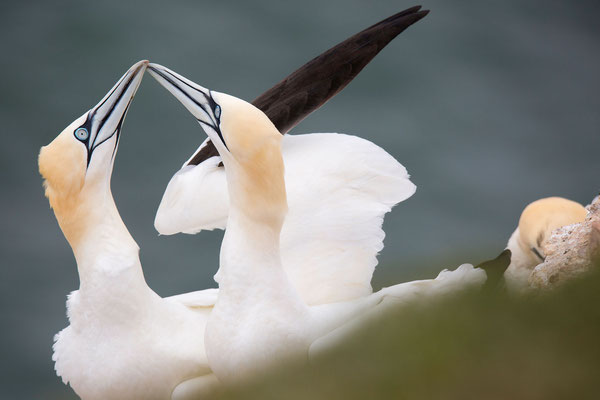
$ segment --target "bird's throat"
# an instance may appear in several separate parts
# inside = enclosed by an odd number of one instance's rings
[[[266,162],[252,160],[241,163],[234,163],[226,167],[231,212],[236,213],[241,220],[254,220],[257,228],[276,231],[280,231],[287,212],[287,199],[284,175],[283,161],[279,152],[277,157]]]
[[[82,286],[92,277],[104,273],[110,273],[127,268],[140,269],[138,254],[139,248],[125,226],[119,214],[110,191],[83,192],[69,197],[49,196],[50,203],[54,211],[61,230],[71,247],[75,257]]]

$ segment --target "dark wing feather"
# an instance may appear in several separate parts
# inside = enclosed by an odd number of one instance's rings
[[[394,15],[354,35],[311,60],[253,101],[252,103],[267,115],[281,133],[285,134],[311,113],[320,107],[339,92],[356,77],[363,68],[392,40],[404,30],[427,15],[429,11],[425,10],[420,11],[421,6],[415,6]],[[196,165],[218,153],[212,142],[209,142],[193,156],[188,165]]]
[[[512,254],[510,250],[506,249],[498,256],[494,259],[483,262],[479,264],[474,268],[480,268],[485,271],[487,276],[487,280],[484,286],[484,290],[494,289],[502,284],[503,280],[504,273],[509,266],[511,262]]]

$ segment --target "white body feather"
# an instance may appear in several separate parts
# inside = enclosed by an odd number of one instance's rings
[[[482,269],[475,269],[471,264],[463,264],[453,271],[447,270],[442,271],[435,279],[413,281],[395,285],[385,289],[373,295],[382,294],[381,302],[364,313],[359,314],[353,319],[314,341],[309,348],[310,359],[317,359],[323,353],[349,336],[361,327],[366,325],[373,319],[382,315],[390,306],[395,307],[421,300],[429,299],[473,287],[481,286],[488,277]]]
[[[281,226],[256,217],[255,211],[246,208],[244,199],[230,203],[225,235],[221,249],[220,266],[216,279],[219,284],[219,296],[208,322],[205,338],[208,359],[214,372],[223,382],[235,382],[253,375],[286,357],[297,356],[303,358],[318,352],[337,341],[324,339],[331,333],[340,329],[351,331],[369,314],[380,311],[386,305],[414,298],[418,294],[431,297],[445,291],[461,289],[470,283],[482,284],[486,278],[485,272],[467,265],[453,272],[443,272],[438,279],[393,286],[372,294],[370,281],[384,236],[381,226],[384,214],[396,203],[410,196],[415,191],[405,169],[394,158],[372,143],[351,136],[318,134],[290,138],[284,155],[286,189],[289,208]],[[244,181],[246,175],[238,170],[240,166],[234,163],[227,168],[228,192],[242,194],[253,183]],[[316,170],[305,171],[300,167],[307,163],[307,156]]]
[[[534,253],[530,251],[525,251],[519,243],[520,232],[518,226],[508,240],[507,247],[511,252],[511,262],[504,274],[507,287],[512,291],[520,292],[525,290],[529,287],[528,280],[532,270],[543,261],[536,257]]]
[[[371,293],[370,281],[377,262],[377,254],[383,247],[384,232],[382,226],[384,216],[393,206],[414,194],[416,188],[404,167],[383,149],[373,143],[355,136],[331,133],[317,133],[300,135],[285,135],[282,139],[282,153],[285,164],[285,177],[289,209],[281,233],[281,256],[286,273],[306,304],[319,304],[351,299]],[[229,212],[229,197],[224,167],[217,167],[222,159],[214,157],[196,166],[185,166],[174,175],[168,185],[156,215],[155,227],[161,234],[194,233],[204,230],[225,229]]]
[[[93,239],[77,255],[81,283],[79,289],[71,294],[67,302],[67,311],[70,325],[56,335],[53,358],[57,374],[84,400],[109,399],[170,399],[174,387],[187,380],[211,374],[205,354],[203,332],[216,295],[214,290],[196,292],[171,298],[162,298],[150,289],[145,282],[139,260],[137,246],[121,223],[111,223],[114,218],[106,218],[105,224],[94,228]],[[119,216],[115,211],[105,210],[105,215]]]
[[[217,302],[210,316],[205,335],[207,355],[213,372],[224,382],[236,382],[254,375],[288,357],[312,358],[366,322],[370,313],[378,314],[391,304],[397,304],[420,298],[432,297],[471,286],[484,284],[486,277],[485,271],[466,264],[453,271],[443,271],[436,279],[399,284],[352,300],[310,306],[304,303],[289,280],[281,264],[276,241],[269,228],[250,223],[245,217],[231,213],[221,251],[221,267],[218,278],[220,290]]]

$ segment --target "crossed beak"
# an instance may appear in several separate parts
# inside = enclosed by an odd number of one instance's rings
[[[88,165],[94,151],[99,146],[110,139],[116,136],[113,152],[113,157],[117,147],[123,122],[132,101],[141,82],[144,73],[148,64],[148,60],[143,60],[133,65],[121,78],[96,106],[89,111],[85,125],[84,125],[89,132],[89,137],[87,141],[88,155]]]
[[[216,103],[210,90],[205,88],[161,65],[151,63],[148,67],[149,73],[163,86],[181,102],[198,121],[212,140],[219,141],[227,148],[227,146],[220,130],[220,123],[221,111],[220,106]]]

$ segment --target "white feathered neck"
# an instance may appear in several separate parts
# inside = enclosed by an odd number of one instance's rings
[[[233,151],[223,156],[230,196],[231,209],[221,250],[220,270],[216,278],[225,293],[243,296],[247,296],[257,284],[264,285],[264,281],[281,280],[279,286],[286,287],[291,291],[295,291],[285,276],[281,263],[279,243],[282,226],[287,212],[287,202],[284,175],[284,167],[281,152],[281,136],[273,125],[256,123],[249,132],[247,120],[243,125],[245,129],[225,118],[224,122],[224,131],[229,132],[227,136],[228,146]],[[247,136],[257,139],[250,142]],[[256,134],[253,130],[261,132]]]
[[[40,171],[45,179],[46,194],[62,231],[70,245],[76,259],[80,283],[78,295],[80,302],[89,303],[89,309],[83,309],[86,319],[92,314],[107,312],[112,316],[110,310],[115,304],[126,305],[154,294],[146,284],[139,259],[139,248],[122,221],[114,201],[110,188],[112,166],[102,174],[87,175],[85,165],[85,153],[74,140],[68,128],[50,144],[42,148],[39,158]],[[71,322],[76,323],[77,313],[70,312]],[[127,306],[120,308],[126,310]]]
[[[80,227],[76,230],[81,237],[69,238],[76,260],[80,283],[76,303],[69,301],[68,310],[71,325],[75,328],[81,323],[103,326],[106,320],[110,321],[109,326],[129,325],[135,322],[140,310],[145,308],[158,297],[146,284],[139,258],[139,248],[125,226],[118,212],[109,188],[102,192],[96,192],[92,201],[84,202],[74,210],[66,215],[57,216],[61,226],[67,223],[73,225],[77,220]],[[69,230],[63,229],[66,237]]]
[[[230,196],[230,212],[221,248],[219,271],[215,277],[219,285],[219,295],[208,322],[205,336],[206,350],[209,362],[217,377],[225,381],[236,380],[253,372],[249,365],[272,363],[288,354],[290,349],[299,350],[308,348],[309,338],[304,332],[308,324],[301,323],[309,316],[309,310],[288,277],[282,265],[280,251],[280,235],[287,208],[280,140],[264,142],[264,147],[250,156],[247,152],[243,158],[231,153],[222,153]]]

